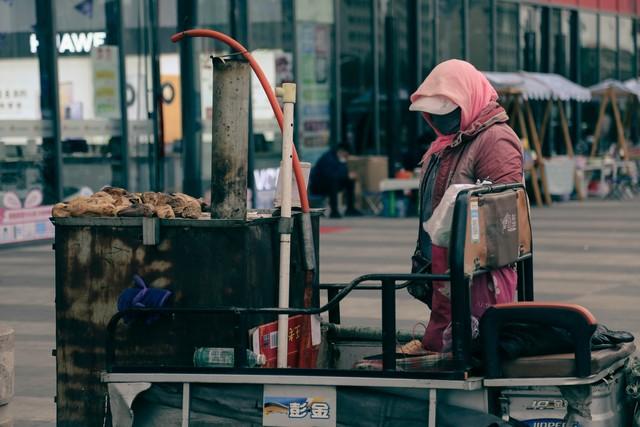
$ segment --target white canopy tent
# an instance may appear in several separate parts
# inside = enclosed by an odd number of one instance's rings
[[[596,157],[598,150],[602,129],[603,122],[605,118],[607,105],[611,105],[615,123],[617,138],[617,143],[625,162],[629,160],[629,154],[626,141],[623,122],[617,100],[626,99],[629,104],[625,121],[630,124],[631,117],[630,113],[633,108],[640,98],[640,84],[634,79],[624,82],[608,79],[589,88],[593,97],[597,98],[600,102],[600,108],[593,137],[593,143],[591,153],[591,158]]]
[[[612,93],[619,97],[629,96],[630,95],[638,97],[640,93],[637,89],[637,82],[633,79],[626,82],[622,82],[612,79],[608,79],[590,87],[589,88],[592,96],[600,98]]]
[[[484,72],[486,77],[502,96],[515,98],[515,100],[511,113],[514,121],[518,120],[520,128],[524,138],[531,141],[537,157],[537,164],[546,203],[550,205],[551,201],[544,159],[542,153],[546,130],[554,105],[556,105],[559,113],[563,136],[568,158],[574,158],[574,152],[563,102],[570,101],[586,102],[592,99],[591,91],[557,74],[522,72],[511,73],[501,72]],[[537,128],[529,100],[548,101],[540,128]],[[584,198],[584,193],[581,188],[576,188],[579,198]],[[525,107],[523,113],[520,103]],[[534,194],[536,190],[534,182]]]

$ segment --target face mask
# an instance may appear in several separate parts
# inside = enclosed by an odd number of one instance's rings
[[[460,129],[461,115],[461,111],[460,106],[451,112],[443,115],[430,114],[429,116],[432,127],[443,135],[449,135],[457,133]]]

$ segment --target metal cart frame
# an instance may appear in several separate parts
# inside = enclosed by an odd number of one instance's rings
[[[489,272],[484,268],[477,268],[470,274],[465,271],[465,244],[467,236],[469,205],[471,198],[523,189],[523,184],[480,185],[460,192],[455,202],[451,243],[449,252],[450,274],[372,274],[360,276],[347,284],[318,285],[318,289],[328,291],[329,301],[321,307],[280,309],[239,307],[132,309],[116,313],[108,324],[106,346],[106,372],[101,376],[104,383],[132,382],[183,383],[183,427],[189,424],[190,383],[213,383],[339,385],[359,387],[389,387],[429,389],[429,426],[435,426],[436,390],[474,391],[483,389],[483,378],[473,375],[471,364],[471,321],[469,284],[473,276]],[[325,369],[271,369],[246,367],[246,351],[248,347],[247,317],[258,314],[314,315],[328,312],[330,321],[339,323],[339,303],[354,290],[381,290],[383,370],[378,372],[368,371]],[[234,314],[236,322],[235,368],[218,368],[126,366],[117,364],[115,341],[117,325],[123,317],[135,313],[220,315]],[[440,368],[422,372],[396,371],[396,291],[417,280],[424,281],[449,281],[451,285],[453,359]],[[532,250],[516,259],[518,271],[518,301],[533,301],[533,259]]]

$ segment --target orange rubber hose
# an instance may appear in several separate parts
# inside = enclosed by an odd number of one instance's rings
[[[263,71],[258,63],[243,45],[236,40],[225,34],[217,31],[205,29],[191,29],[174,34],[171,38],[172,42],[177,42],[181,40],[185,37],[202,37],[216,39],[226,44],[243,55],[250,65],[259,80],[266,95],[270,103],[279,126],[282,132],[283,122],[283,113],[274,92],[269,83]],[[293,169],[303,212],[310,212],[309,202],[303,174],[298,155],[294,144],[293,149]]]

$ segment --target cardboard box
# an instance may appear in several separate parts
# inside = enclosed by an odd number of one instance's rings
[[[385,156],[350,156],[348,162],[349,171],[354,173],[357,175],[362,191],[367,192],[379,192],[379,185],[382,180],[388,178],[388,158]]]

